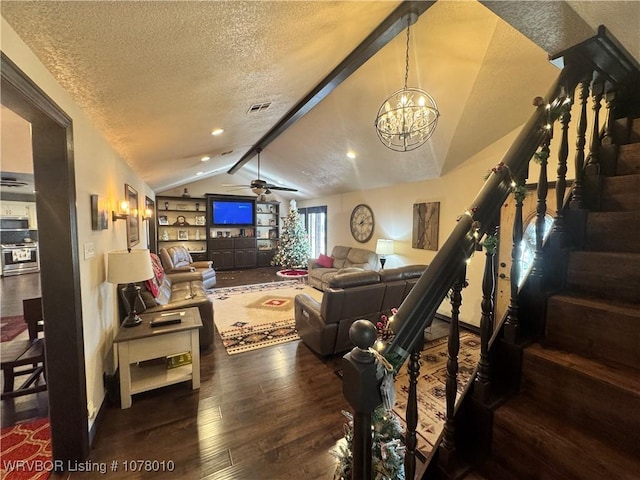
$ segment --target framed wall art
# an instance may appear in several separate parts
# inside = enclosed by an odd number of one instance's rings
[[[108,229],[108,222],[109,216],[108,205],[105,197],[95,194],[91,194],[91,210],[92,226],[92,230],[103,230]]]
[[[138,192],[134,188],[127,184],[125,184],[125,198],[129,205],[129,211],[130,213],[127,219],[127,246],[131,247],[139,243],[140,239],[139,232],[139,219],[138,196]]]
[[[412,241],[412,248],[438,251],[439,214],[439,210],[440,202],[432,202],[430,203],[421,203],[413,205],[413,218]]]

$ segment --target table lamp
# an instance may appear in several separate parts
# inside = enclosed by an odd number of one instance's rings
[[[382,269],[384,269],[384,265],[386,261],[385,255],[390,255],[394,253],[394,241],[389,239],[378,239],[376,246],[376,254],[380,255],[380,260]]]
[[[122,291],[124,297],[127,304],[127,315],[122,323],[122,327],[132,327],[140,324],[142,321],[136,312],[136,308],[135,304],[140,292],[140,287],[134,283],[150,279],[155,275],[152,268],[149,249],[134,249],[132,250],[119,250],[108,252],[108,267],[107,282],[115,284],[126,284]]]

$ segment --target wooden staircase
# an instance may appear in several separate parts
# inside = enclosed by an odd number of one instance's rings
[[[618,146],[611,165],[602,166],[601,194],[596,211],[587,212],[583,249],[569,252],[566,273],[565,288],[547,299],[545,337],[523,348],[520,392],[494,411],[490,455],[482,466],[468,478],[517,479],[640,479],[640,119],[618,121],[617,126],[622,134]]]

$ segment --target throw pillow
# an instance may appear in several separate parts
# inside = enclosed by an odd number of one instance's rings
[[[145,282],[148,289],[152,294],[154,298],[158,296],[159,290],[161,284],[164,276],[164,270],[162,266],[160,258],[156,254],[150,253],[151,259],[152,268],[155,276]]]
[[[334,259],[332,257],[324,255],[325,254],[320,254],[318,258],[316,263],[322,267],[327,268],[332,268],[333,266]]]

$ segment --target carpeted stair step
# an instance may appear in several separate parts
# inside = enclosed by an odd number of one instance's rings
[[[632,143],[634,144],[623,145],[619,147],[618,152],[616,171],[616,175],[623,175],[640,174],[640,143]]]
[[[540,408],[560,418],[565,424],[584,431],[611,445],[615,445],[629,455],[633,455],[640,460],[640,370],[614,363],[605,364],[575,354],[543,347],[539,344],[534,344],[524,350],[521,388],[523,392],[537,403]]]
[[[601,211],[623,211],[640,210],[640,174],[634,175],[624,175],[604,178],[602,188],[602,200]]]
[[[566,286],[568,290],[580,292],[607,300],[640,305],[640,253],[603,252],[575,251],[569,254]]]
[[[640,309],[637,305],[623,304],[615,304],[590,297],[562,294],[549,297],[547,311],[545,344],[562,350],[574,352],[585,357],[616,362],[640,370]]]
[[[561,418],[552,416],[539,408],[535,401],[521,394],[496,410],[494,418],[493,441],[490,461],[485,464],[488,469],[493,464],[498,464],[512,472],[512,477],[502,477],[498,471],[496,477],[490,470],[488,477],[492,479],[515,478],[522,480],[528,479],[565,480],[571,479],[592,480],[614,479],[619,480],[637,480],[640,469],[640,460],[619,450],[598,435],[591,435],[569,425]]]
[[[587,219],[585,250],[596,251],[633,252],[640,253],[640,210],[634,211],[598,212],[589,212]]]

